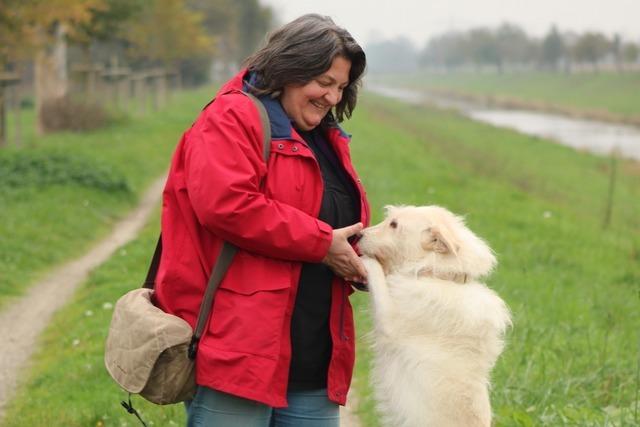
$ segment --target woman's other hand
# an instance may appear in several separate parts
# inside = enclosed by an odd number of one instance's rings
[[[362,231],[363,227],[362,223],[357,223],[353,225],[333,230],[333,238],[327,254],[322,261],[331,268],[335,274],[343,278],[348,281],[355,282],[366,283],[366,270],[362,262],[348,241],[350,237],[358,234]]]

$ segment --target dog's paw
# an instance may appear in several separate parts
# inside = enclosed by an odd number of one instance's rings
[[[384,276],[384,272],[382,267],[380,263],[376,259],[365,256],[362,256],[361,259],[368,273],[369,278],[373,275],[380,275]]]

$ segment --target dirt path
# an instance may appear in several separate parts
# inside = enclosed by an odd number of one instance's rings
[[[115,250],[136,237],[152,212],[158,209],[165,176],[153,183],[144,195],[138,207],[131,213],[117,224],[111,234],[92,248],[88,253],[57,268],[41,281],[30,288],[23,297],[7,306],[0,314],[0,334],[2,345],[0,351],[0,420],[4,415],[4,409],[19,384],[20,374],[36,349],[38,336],[49,323],[51,317],[57,310],[65,305],[74,293],[77,287],[85,281],[91,271],[109,258]]]
[[[24,297],[11,304],[0,313],[0,334],[2,345],[0,352],[0,420],[2,420],[6,404],[12,397],[20,381],[20,375],[27,365],[31,356],[37,348],[37,341],[40,334],[48,324],[53,314],[67,303],[79,285],[86,280],[90,272],[104,262],[121,246],[134,239],[145,224],[148,218],[158,207],[165,176],[152,184],[144,195],[140,204],[134,211],[118,223],[111,234],[91,249],[88,253],[57,268],[41,281],[30,288]],[[357,404],[357,398],[350,393],[348,406],[341,409],[341,427],[361,427],[353,409]]]

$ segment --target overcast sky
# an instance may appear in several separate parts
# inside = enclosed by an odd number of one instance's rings
[[[336,23],[346,28],[362,44],[375,40],[405,35],[421,48],[427,39],[436,34],[451,30],[463,30],[478,26],[496,26],[505,21],[519,25],[532,36],[543,36],[554,22],[561,30],[572,30],[578,32],[596,30],[607,34],[620,33],[626,39],[640,41],[640,0],[387,0],[259,0],[264,4],[272,6],[283,24],[305,13],[315,12],[331,16]]]

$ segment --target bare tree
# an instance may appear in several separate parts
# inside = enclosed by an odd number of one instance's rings
[[[640,56],[640,48],[637,44],[630,42],[625,43],[622,49],[622,55],[625,62],[629,64],[636,64]]]
[[[557,70],[560,64],[560,62],[566,55],[566,45],[556,26],[554,24],[542,41],[541,52],[541,60],[543,65],[551,68]]]
[[[590,63],[596,72],[598,69],[598,64],[605,56],[609,50],[610,44],[606,37],[602,33],[588,32],[578,38],[577,42],[572,51],[574,58],[579,62]]]

